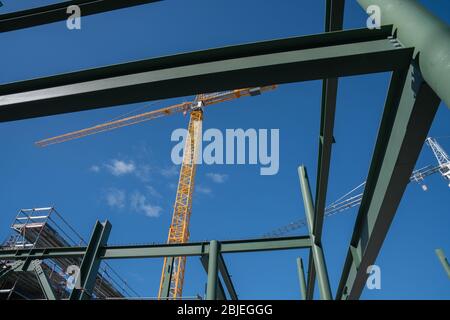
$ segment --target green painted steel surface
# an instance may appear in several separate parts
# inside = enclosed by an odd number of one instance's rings
[[[312,257],[314,261],[315,272],[317,275],[321,299],[324,300],[330,300],[332,297],[328,275],[325,259],[320,239],[316,238],[314,234],[314,224],[315,216],[313,203],[310,188],[309,181],[306,169],[304,166],[300,166],[298,170],[301,187],[305,210],[305,214],[308,221],[308,227],[310,232]]]
[[[375,5],[379,6],[381,13],[381,24],[393,24],[396,31],[396,35],[401,43],[408,47],[415,47],[415,54],[418,59],[421,71],[425,80],[436,93],[447,105],[450,109],[450,26],[435,16],[424,7],[417,0],[357,0],[365,11],[370,5]]]
[[[206,295],[206,300],[217,300],[218,273],[218,259],[220,250],[219,248],[220,244],[216,240],[212,240],[210,243],[208,261],[208,277]]]
[[[367,181],[348,252],[337,294],[337,299],[358,299],[362,293],[367,277],[366,271],[369,266],[374,264],[395,214],[429,130],[440,102],[439,98],[426,82],[424,82],[417,68],[413,66],[403,72],[397,72],[393,74],[372,160]],[[361,257],[360,264],[354,258],[356,251]]]
[[[374,31],[363,29],[333,32],[316,35],[298,37],[213,49],[104,67],[32,80],[0,85],[0,122],[64,113],[139,102],[191,95],[201,92],[212,92],[238,88],[287,83],[394,70],[408,65],[413,49],[395,46],[388,36],[393,30],[388,26],[380,30]]]

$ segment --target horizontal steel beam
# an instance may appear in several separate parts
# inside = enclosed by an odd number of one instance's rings
[[[72,0],[45,6],[0,15],[0,33],[10,31],[51,23],[59,21],[65,20],[70,16],[67,13],[67,8],[72,5],[77,5],[80,7],[82,16],[86,16],[99,13],[155,2],[162,0]]]
[[[83,255],[86,251],[86,247],[72,247],[50,248],[45,248],[23,249],[0,249],[0,260],[25,260],[29,258],[37,259],[41,260],[51,258],[65,258],[78,257]]]
[[[0,85],[0,121],[8,121],[98,108],[103,107],[183,96],[245,87],[286,83],[394,70],[409,65],[413,49],[403,48],[389,38],[392,30],[390,26],[377,30],[361,29],[335,32],[227,47],[151,59],[8,84]]]
[[[209,242],[198,242],[200,243],[143,245],[133,246],[109,246],[100,248],[98,259],[152,258],[178,256],[197,256],[204,255],[209,253]],[[309,236],[298,236],[296,237],[290,237],[266,239],[235,240],[221,242],[221,253],[237,253],[263,251],[297,249],[306,248],[310,248],[310,240]],[[86,247],[67,247],[65,248],[52,248],[20,249],[14,249],[0,250],[0,260],[24,260],[30,258],[37,259],[62,258],[80,256],[86,252]]]

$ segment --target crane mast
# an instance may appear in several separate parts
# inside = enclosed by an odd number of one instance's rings
[[[198,154],[198,143],[200,142],[201,126],[203,118],[203,114],[202,107],[209,105],[227,101],[242,97],[259,95],[262,92],[275,89],[277,86],[267,86],[263,87],[250,88],[198,95],[195,102],[191,107],[191,115],[188,130],[188,135],[185,146],[176,197],[171,225],[169,229],[168,243],[186,243],[189,239],[189,225],[192,208],[192,195],[194,188],[194,182],[196,167],[196,161]],[[165,257],[163,266],[158,294],[158,299],[177,299],[182,298],[186,261],[186,257]]]
[[[203,116],[203,107],[248,96],[255,96],[267,91],[276,89],[276,84],[267,86],[246,88],[197,95],[194,101],[183,102],[175,105],[123,118],[80,130],[71,132],[36,142],[37,147],[44,147],[123,127],[178,113],[190,113],[190,119],[188,127],[188,135],[186,139],[173,213],[167,243],[186,243],[189,239],[189,225],[192,209],[192,198],[196,168],[196,162],[198,154]],[[171,257],[164,260],[158,296],[161,299],[178,299],[182,298],[186,261],[186,257]]]
[[[200,140],[201,128],[203,117],[203,111],[199,109],[190,112],[190,121],[188,127],[188,136],[186,137],[185,146],[178,184],[174,209],[167,242],[171,244],[176,243],[186,243],[189,239],[189,225],[192,209],[192,197],[198,152],[198,145]],[[158,297],[160,298],[167,297],[173,299],[182,297],[186,260],[186,256],[172,258],[165,258],[162,272]],[[170,292],[163,292],[168,289]]]
[[[438,162],[439,166],[439,170],[441,174],[446,180],[450,181],[450,159],[446,152],[445,151],[439,144],[436,140],[435,138],[429,137],[426,139],[426,143],[428,144],[436,158]],[[450,188],[450,184],[449,182],[449,186]]]

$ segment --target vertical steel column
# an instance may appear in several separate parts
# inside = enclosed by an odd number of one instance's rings
[[[100,264],[99,254],[101,247],[106,246],[111,228],[111,225],[108,220],[103,223],[97,221],[93,231],[91,237],[81,264],[79,273],[81,288],[74,288],[71,293],[69,300],[83,300],[90,299],[95,285],[95,282]]]
[[[306,292],[306,284],[304,268],[303,264],[303,260],[299,257],[297,259],[297,264],[299,281],[301,294],[302,300],[306,300],[307,297]]]
[[[225,290],[219,277],[218,279],[216,300],[227,300]],[[203,267],[207,275],[208,273],[208,263],[209,261],[208,256],[204,255],[205,256],[201,256],[200,260]],[[220,272],[220,262],[218,265],[218,272]]]
[[[217,294],[218,272],[218,261],[220,250],[218,241],[213,240],[210,242],[209,249],[208,274],[208,278],[206,296],[206,300],[217,300]]]
[[[318,160],[317,179],[315,198],[315,212],[314,231],[317,238],[321,239],[323,220],[325,208],[326,195],[330,165],[332,145],[335,142],[333,134],[337,95],[338,85],[338,78],[328,78],[323,80],[322,87],[321,113]],[[343,25],[345,0],[326,0],[325,28],[325,32],[334,32],[342,29]],[[308,266],[308,276],[307,299],[312,299],[314,294],[314,288],[316,275],[315,274],[314,261],[310,258]]]
[[[314,232],[314,209],[309,182],[305,166],[299,166],[298,171],[301,185],[301,189],[305,208],[305,213],[308,223],[311,240],[311,248],[315,269],[317,276],[319,285],[321,300],[328,300],[332,299],[331,291],[328,276],[325,260],[321,244],[320,239],[315,237]]]
[[[175,257],[168,257],[166,258],[166,262],[164,265],[165,269],[163,270],[164,274],[163,279],[164,277],[164,280],[161,287],[161,291],[158,298],[164,300],[169,299],[170,295],[170,285],[172,277],[172,270],[174,265],[174,261]]]
[[[436,249],[435,252],[443,267],[446,272],[448,277],[450,278],[450,267],[449,262],[448,262],[442,249]]]

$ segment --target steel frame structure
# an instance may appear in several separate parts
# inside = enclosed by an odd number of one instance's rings
[[[335,295],[335,299],[359,299],[367,277],[366,268],[374,263],[389,229],[441,100],[449,103],[450,64],[447,50],[450,44],[449,27],[431,15],[414,0],[357,0],[365,10],[370,2],[383,10],[384,20],[393,23],[374,30],[362,29],[342,31],[344,0],[326,0],[325,33],[320,34],[239,45],[156,58],[8,84],[0,85],[0,121],[10,121],[138,102],[240,88],[323,79],[322,106],[316,191],[313,203],[306,169],[302,166],[298,168],[309,231],[309,236],[284,238],[199,243],[112,247],[105,245],[108,224],[97,224],[92,237],[92,246],[74,248],[40,249],[29,251],[0,251],[0,259],[25,260],[59,256],[84,256],[87,262],[83,272],[84,285],[89,289],[89,281],[100,259],[202,256],[208,273],[207,299],[224,298],[224,289],[217,279],[220,268],[225,284],[231,283],[220,254],[236,252],[306,248],[310,250],[307,284],[302,286],[302,297],[313,299],[315,280],[317,274],[321,299],[332,299],[321,240],[324,209],[330,166],[338,77],[381,72],[392,72],[390,83],[365,188],[338,289]],[[300,282],[305,282],[303,263],[299,261]],[[420,26],[408,24],[412,15],[421,22]],[[0,15],[0,24],[8,30],[8,21]],[[426,35],[437,34],[430,45]],[[229,295],[237,298],[234,292]]]
[[[51,258],[83,257],[80,269],[81,287],[73,290],[69,299],[77,300],[90,299],[99,265],[101,260],[112,259],[127,259],[158,258],[200,256],[203,264],[206,260],[208,279],[208,288],[206,293],[207,299],[226,299],[226,291],[230,299],[238,299],[237,295],[222,254],[309,248],[311,244],[309,236],[303,236],[267,239],[236,240],[219,242],[215,240],[210,242],[142,245],[110,246],[106,245],[111,228],[111,224],[107,221],[101,223],[97,221],[87,246],[59,248],[6,249],[0,251],[0,260],[14,260],[18,261],[10,269],[0,270],[0,277],[4,276],[11,272],[17,272],[34,270],[40,261]],[[50,296],[51,292],[45,291],[46,296]],[[223,280],[218,277],[219,271]]]

